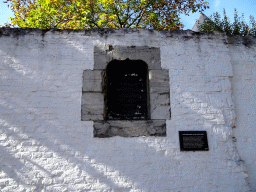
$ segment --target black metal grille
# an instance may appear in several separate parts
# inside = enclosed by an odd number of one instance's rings
[[[147,101],[148,103],[147,90],[147,84],[148,74],[147,65],[145,62],[138,60],[128,60],[120,61],[115,60],[109,63],[107,68],[106,75],[107,80],[106,82],[107,86],[106,89],[107,119],[111,120],[112,119],[141,120],[144,120],[148,118],[148,108]]]

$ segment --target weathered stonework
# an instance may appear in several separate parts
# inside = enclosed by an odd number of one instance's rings
[[[94,137],[102,137],[121,136],[125,137],[146,136],[166,136],[166,121],[161,121],[163,128],[159,129],[158,122],[160,121],[151,121],[154,120],[166,120],[171,119],[170,97],[169,70],[161,68],[160,57],[160,48],[153,48],[142,46],[143,47],[137,46],[128,47],[120,46],[114,46],[110,45],[108,46],[94,47],[94,70],[85,70],[83,74],[83,86],[81,114],[81,119],[84,121],[93,120],[94,122]],[[148,93],[149,99],[149,121],[123,121],[127,123],[122,124],[122,121],[106,121],[106,102],[104,102],[104,95],[106,95],[106,90],[104,90],[104,77],[107,64],[114,59],[125,60],[125,59],[146,61],[148,65],[149,75],[149,89]],[[111,124],[119,122],[120,126],[117,127]],[[94,121],[96,120],[103,120],[105,121],[100,123]],[[105,125],[109,125],[108,129]]]
[[[117,136],[128,137],[149,136],[166,136],[166,124],[165,120],[139,120],[135,121],[131,120],[132,121],[124,120],[111,120],[109,121],[94,121],[94,137],[108,137]]]
[[[104,95],[102,89],[103,78],[102,77],[102,70],[85,70],[83,73],[83,85],[82,90],[81,111],[81,120],[104,120]]]
[[[119,60],[124,60],[128,58],[128,59],[133,60],[142,60],[148,64],[148,68],[149,70],[156,69],[161,69],[160,49],[155,47],[139,46],[134,46],[128,47],[130,46],[114,46],[110,45],[108,46],[95,46],[94,49],[94,69],[105,69],[108,63],[114,59]]]
[[[103,93],[84,92],[82,95],[81,106],[82,104],[82,116],[81,114],[82,120],[103,120],[104,112],[104,97]]]

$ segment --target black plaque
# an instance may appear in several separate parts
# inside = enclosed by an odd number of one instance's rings
[[[180,149],[182,151],[207,151],[209,150],[208,145],[207,136],[207,132],[205,131],[179,131]]]

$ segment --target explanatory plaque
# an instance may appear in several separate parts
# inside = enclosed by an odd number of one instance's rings
[[[207,136],[207,132],[205,131],[179,131],[180,149],[182,151],[207,151],[209,150],[208,145]]]

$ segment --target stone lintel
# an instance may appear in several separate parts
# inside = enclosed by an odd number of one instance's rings
[[[162,69],[161,67],[160,48],[158,47],[137,46],[133,46],[129,47],[125,46],[114,46],[108,45],[110,46],[98,46],[94,47],[94,69],[105,69],[108,63],[113,60],[124,60],[128,59],[133,60],[141,60],[147,63],[148,64],[148,68],[149,70],[154,69]]]

